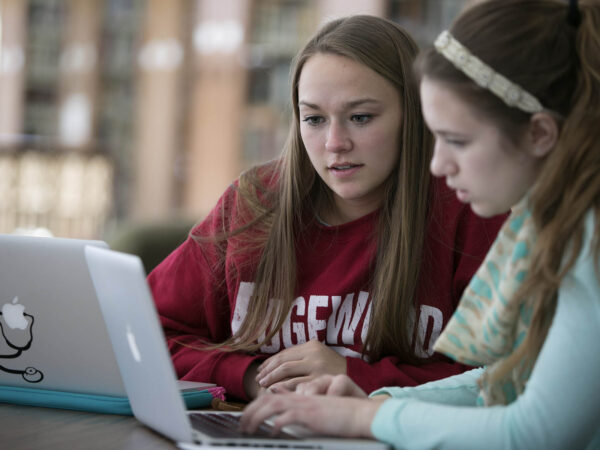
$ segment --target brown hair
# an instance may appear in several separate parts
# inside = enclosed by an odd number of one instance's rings
[[[533,309],[531,329],[523,343],[493,374],[493,379],[500,379],[512,369],[521,370],[517,364],[526,356],[528,363],[523,370],[528,370],[535,362],[553,318],[560,284],[575,262],[582,249],[585,217],[590,209],[594,211],[596,224],[600,223],[600,81],[600,3],[596,1],[581,1],[579,21],[569,19],[568,6],[563,2],[552,0],[490,0],[470,8],[457,19],[449,32],[475,55],[494,69],[535,96],[545,108],[559,114],[560,132],[557,143],[546,159],[531,191],[532,215],[538,235],[532,254],[532,263],[527,277],[517,295],[528,302]],[[454,90],[480,114],[498,125],[504,135],[513,140],[518,139],[529,122],[531,115],[506,105],[491,92],[478,86],[433,49],[420,56],[417,66],[420,75],[444,83]],[[596,260],[600,252],[598,227],[593,238]]]
[[[416,44],[400,26],[383,18],[359,15],[335,20],[324,25],[299,53],[295,59],[292,74],[293,119],[277,172],[276,189],[267,189],[260,167],[249,170],[241,176],[238,189],[241,207],[247,212],[246,218],[251,221],[241,229],[252,231],[244,234],[245,252],[249,249],[246,235],[253,236],[252,246],[259,249],[261,254],[256,271],[255,286],[247,316],[237,333],[218,347],[230,350],[255,351],[278,332],[291,308],[297,285],[296,241],[314,220],[317,212],[333,207],[331,191],[316,173],[308,157],[300,135],[298,104],[298,82],[305,63],[313,55],[323,53],[344,56],[367,66],[392,84],[400,92],[402,121],[399,125],[400,140],[399,159],[386,184],[385,197],[381,208],[377,233],[377,253],[371,291],[373,310],[364,349],[374,361],[385,355],[396,355],[407,361],[417,361],[411,348],[411,316],[420,270],[428,212],[430,176],[428,166],[431,155],[431,139],[422,119],[417,83],[412,72],[412,65],[418,51]],[[279,299],[276,308],[269,309],[269,299]]]

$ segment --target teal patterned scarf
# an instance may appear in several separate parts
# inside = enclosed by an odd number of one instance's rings
[[[480,381],[481,388],[478,403],[482,405],[509,404],[523,391],[531,369],[523,361],[499,382],[490,383],[490,376],[500,363],[506,359],[523,341],[529,329],[532,309],[516,299],[515,294],[520,287],[529,269],[531,252],[535,239],[535,231],[526,195],[513,209],[482,264],[467,287],[455,312],[434,346],[435,350],[445,354],[457,361],[474,366],[486,365],[486,369]]]

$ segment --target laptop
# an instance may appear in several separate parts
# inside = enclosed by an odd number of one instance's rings
[[[86,263],[84,248],[88,246],[106,249],[108,244],[99,241],[0,234],[0,385],[15,387],[35,388],[107,396],[126,397],[126,392]],[[185,389],[202,388],[204,384],[191,383],[181,387]]]
[[[84,246],[107,247],[105,242],[60,238],[8,235],[0,235],[0,352],[0,385],[116,396],[125,396],[126,394],[85,261]]]
[[[134,415],[142,423],[178,443],[184,449],[194,448],[193,444],[231,447],[308,448],[331,449],[335,448],[388,449],[388,445],[370,440],[336,438],[312,435],[306,429],[294,426],[288,427],[276,438],[269,435],[268,423],[260,430],[261,435],[243,435],[237,431],[237,421],[242,413],[214,411],[186,411],[181,398],[177,393],[176,377],[141,260],[136,256],[95,247],[87,246],[85,253],[90,273],[113,346]]]

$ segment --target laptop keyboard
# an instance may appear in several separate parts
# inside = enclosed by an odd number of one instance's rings
[[[215,438],[248,438],[250,436],[239,431],[239,423],[240,415],[223,413],[217,413],[203,412],[201,413],[191,413],[189,414],[193,428],[198,431]],[[286,439],[297,440],[300,438],[280,430],[278,434],[272,435],[272,426],[263,423],[251,437],[255,438]]]

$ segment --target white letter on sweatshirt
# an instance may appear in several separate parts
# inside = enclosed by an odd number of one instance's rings
[[[308,323],[308,334],[309,340],[318,340],[318,331],[326,329],[326,324],[325,320],[317,320],[316,317],[317,308],[329,306],[328,305],[329,296],[320,296],[314,295],[309,297],[308,311],[308,315],[307,319]]]
[[[293,326],[293,333],[296,335],[297,345],[299,345],[306,342],[306,335],[304,323],[301,321],[291,323],[291,316],[295,306],[296,308],[296,315],[301,316],[305,315],[305,299],[301,296],[296,298],[293,303],[289,313],[282,327],[283,348],[288,348],[294,345],[291,338],[292,328]]]
[[[417,337],[417,341],[415,347],[415,352],[417,356],[424,357],[430,356],[434,353],[433,346],[441,332],[443,324],[443,315],[440,309],[427,305],[421,305]],[[429,319],[431,317],[433,320],[433,325],[429,341],[426,344],[425,341]]]
[[[334,345],[338,344],[338,339],[340,328],[342,329],[342,343],[352,346],[355,342],[354,336],[360,319],[365,308],[369,293],[361,291],[358,298],[356,309],[353,315],[353,302],[354,294],[348,294],[340,307],[341,296],[336,296],[332,297],[332,303],[333,311],[328,321],[327,330],[327,341],[330,345]]]
[[[235,334],[239,329],[242,323],[246,317],[248,308],[249,300],[253,292],[254,287],[254,283],[246,282],[241,282],[239,287],[238,292],[236,299],[235,309],[231,323],[232,334]]]

